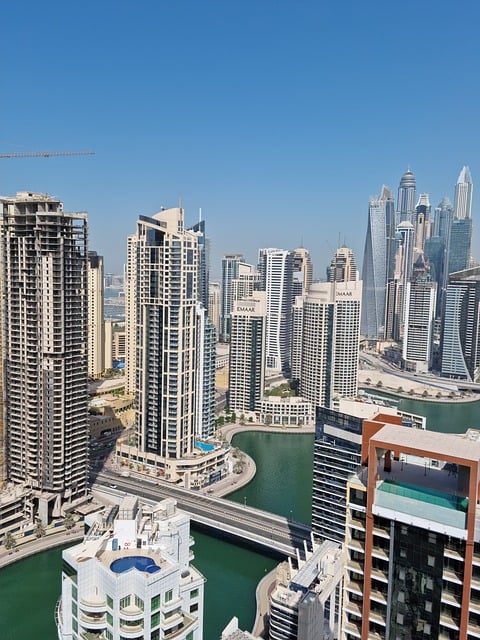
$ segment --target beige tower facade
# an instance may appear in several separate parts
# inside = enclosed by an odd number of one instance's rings
[[[88,374],[90,378],[97,379],[101,377],[105,370],[105,339],[104,316],[104,268],[103,257],[92,251],[88,251]]]
[[[220,283],[216,282],[210,282],[209,286],[208,311],[208,315],[216,330],[217,340],[220,335],[220,313],[221,291]]]
[[[233,301],[231,316],[231,328],[229,366],[229,407],[236,411],[253,411],[258,408],[258,404],[264,391],[265,369],[265,348],[266,326],[266,292],[256,292],[254,297]]]
[[[349,281],[344,282],[313,283],[303,303],[302,333],[301,338],[302,348],[300,384],[300,394],[316,406],[331,407],[338,397],[356,397],[358,388],[358,370],[362,281]]]

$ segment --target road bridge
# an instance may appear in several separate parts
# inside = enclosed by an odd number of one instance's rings
[[[206,528],[234,538],[243,540],[274,553],[292,557],[304,557],[305,544],[311,549],[311,528],[301,523],[264,511],[221,498],[205,495],[173,485],[164,481],[151,481],[135,477],[126,477],[103,470],[92,479],[92,489],[113,501],[119,501],[124,494],[133,494],[145,501],[155,503],[167,497],[174,498],[179,508],[189,514],[192,521]]]

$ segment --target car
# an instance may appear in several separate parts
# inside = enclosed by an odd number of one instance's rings
[[[117,487],[117,485],[115,484],[109,484],[109,487],[113,489],[116,489]]]

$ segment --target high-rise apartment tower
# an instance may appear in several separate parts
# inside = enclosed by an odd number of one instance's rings
[[[86,491],[88,401],[87,382],[88,360],[87,329],[87,222],[85,214],[66,214],[59,200],[44,194],[21,192],[15,198],[0,198],[1,213],[0,228],[2,361],[4,377],[5,476],[15,484],[29,483],[33,490],[34,510],[43,522],[48,522],[51,516],[60,516],[62,503],[83,499]]]

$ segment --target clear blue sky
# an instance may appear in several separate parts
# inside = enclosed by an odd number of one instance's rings
[[[474,255],[480,259],[480,119],[479,115],[480,7],[478,0],[331,1],[317,0],[85,0],[81,2],[17,0],[2,6],[0,49],[2,99],[0,105],[0,152],[94,149],[96,156],[42,159],[7,159],[0,162],[0,193],[7,196],[24,189],[46,192],[62,198],[68,211],[89,211],[90,247],[105,256],[107,271],[121,272],[127,235],[134,232],[137,218],[182,201],[188,222],[195,222],[201,206],[212,243],[212,272],[216,275],[224,252],[242,252],[253,262],[259,247],[293,248],[302,242],[312,253],[316,275],[321,277],[340,239],[354,249],[359,265],[362,261],[369,196],[379,193],[383,182],[397,191],[399,179],[409,165],[416,175],[418,192],[428,192],[434,207],[444,194],[453,199],[454,183],[463,164],[470,165],[474,182]]]

